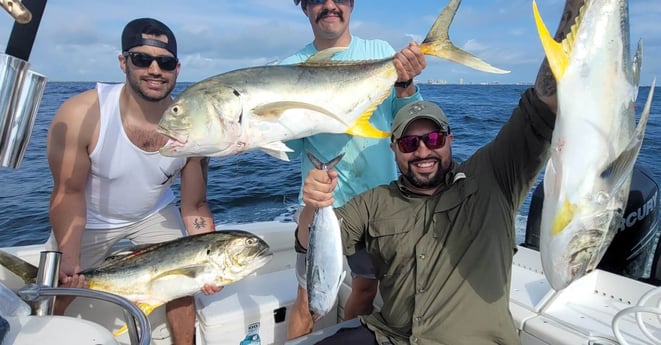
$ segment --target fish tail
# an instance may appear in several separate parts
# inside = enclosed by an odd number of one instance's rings
[[[479,58],[455,46],[449,37],[449,28],[462,0],[451,0],[443,10],[432,26],[426,37],[420,46],[420,50],[426,55],[434,56],[464,65],[471,68],[485,72],[501,74],[510,72],[493,66]]]
[[[560,80],[563,76],[570,62],[570,56],[574,43],[577,31],[579,27],[585,12],[586,4],[581,8],[575,22],[571,27],[570,31],[561,42],[557,42],[551,35],[543,21],[540,14],[535,0],[533,0],[533,9],[534,17],[539,36],[551,70],[556,80]]]
[[[340,162],[345,153],[341,153],[330,161],[328,162],[322,162],[309,151],[306,151],[306,154],[309,159],[315,168],[321,170],[329,170],[333,168],[338,163]]]
[[[20,278],[27,284],[31,283],[35,283],[38,273],[38,268],[26,261],[18,257],[4,251],[0,250],[0,265],[4,267],[11,272],[16,275]]]

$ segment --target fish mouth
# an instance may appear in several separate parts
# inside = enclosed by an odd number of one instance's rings
[[[156,131],[165,136],[169,139],[167,143],[162,147],[165,148],[175,149],[183,146],[189,141],[187,135],[181,135],[175,131],[159,126]]]

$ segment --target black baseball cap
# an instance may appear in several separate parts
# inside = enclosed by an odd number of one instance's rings
[[[122,52],[125,52],[136,46],[145,45],[153,46],[163,48],[167,50],[177,57],[177,46],[176,39],[173,33],[166,25],[159,21],[151,18],[140,18],[130,21],[125,27],[122,33]],[[143,34],[155,35],[156,36],[165,35],[169,39],[167,43],[159,40],[148,38],[143,38]]]

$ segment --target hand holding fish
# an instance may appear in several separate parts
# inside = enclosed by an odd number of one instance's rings
[[[223,289],[223,286],[221,286],[210,284],[204,284],[200,290],[203,294],[208,296],[219,292]]]
[[[302,194],[302,198],[305,205],[317,208],[325,207],[332,205],[334,201],[333,192],[337,185],[338,181],[338,173],[334,170],[330,170],[326,171],[317,169],[311,169],[305,179]]]
[[[426,66],[426,61],[424,53],[420,50],[419,46],[416,42],[412,42],[399,52],[395,54],[393,61],[398,77],[396,82],[406,82],[413,79],[419,75]],[[401,98],[408,97],[415,93],[415,87],[412,82],[409,86],[403,88],[399,87],[395,88],[398,97]]]

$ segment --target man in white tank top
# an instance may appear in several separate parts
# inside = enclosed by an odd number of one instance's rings
[[[162,242],[190,234],[214,231],[214,220],[206,201],[206,189],[208,158],[172,158],[161,156],[157,151],[168,139],[155,131],[164,111],[172,102],[171,92],[174,88],[180,68],[174,34],[166,25],[154,19],[142,18],[129,22],[122,32],[122,52],[119,56],[119,65],[126,76],[125,83],[116,85],[98,84],[96,89],[87,91],[70,98],[59,108],[49,128],[47,150],[49,165],[54,181],[50,204],[51,237],[46,246],[62,252],[60,272],[60,286],[85,287],[84,277],[77,275],[81,270],[99,265],[119,240],[126,238],[137,244]],[[192,297],[185,297],[166,303],[166,313],[171,332],[173,344],[193,344],[195,312]],[[181,212],[174,206],[175,197],[170,187],[177,174],[181,174]],[[220,291],[220,287],[208,285],[201,290],[205,295]],[[71,299],[56,303],[56,312],[62,313]]]

